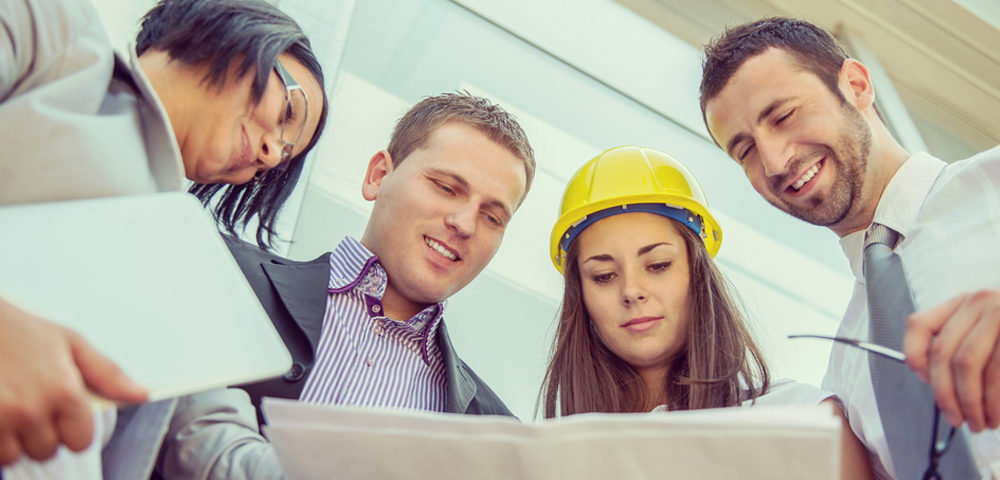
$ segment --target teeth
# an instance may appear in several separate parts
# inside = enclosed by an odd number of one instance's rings
[[[819,164],[815,164],[815,165],[804,173],[802,177],[795,182],[792,186],[793,189],[797,191],[801,189],[803,185],[810,181],[819,170]]]
[[[427,245],[439,253],[452,261],[457,261],[457,256],[452,253],[447,249],[437,242],[429,238],[424,237]]]

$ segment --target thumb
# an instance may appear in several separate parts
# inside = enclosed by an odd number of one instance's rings
[[[929,359],[931,343],[936,336],[951,317],[964,305],[968,295],[959,295],[928,309],[911,314],[907,319],[902,348],[908,366],[926,381],[929,365]]]
[[[112,401],[120,403],[140,403],[147,400],[148,390],[131,381],[116,364],[95,349],[77,333],[69,331],[69,342],[74,360],[84,382],[90,390]]]

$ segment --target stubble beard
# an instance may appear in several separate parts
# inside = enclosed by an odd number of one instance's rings
[[[824,195],[814,195],[806,205],[786,203],[780,200],[782,192],[773,192],[776,198],[768,200],[772,205],[799,219],[818,226],[828,227],[839,224],[849,216],[862,191],[864,176],[872,146],[872,134],[860,112],[847,103],[842,106],[844,124],[840,130],[836,143],[833,147],[821,146],[796,159],[788,170],[800,173],[803,163],[823,156],[826,160],[822,170],[827,170],[832,166],[836,166],[836,177],[828,194]],[[785,184],[783,179],[774,184]]]

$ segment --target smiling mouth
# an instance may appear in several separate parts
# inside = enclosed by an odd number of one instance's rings
[[[808,169],[793,183],[790,186],[791,189],[796,192],[800,191],[803,187],[809,183],[821,169],[821,162],[818,162]]]
[[[457,254],[446,247],[440,243],[424,235],[425,244],[438,253],[453,262],[457,262],[460,258]]]

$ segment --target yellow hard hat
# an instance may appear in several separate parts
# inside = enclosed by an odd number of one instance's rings
[[[708,203],[697,181],[684,165],[666,154],[647,148],[635,146],[621,146],[607,150],[586,163],[571,177],[563,197],[559,218],[555,223],[551,236],[550,256],[559,273],[564,273],[567,250],[578,234],[595,221],[617,214],[640,211],[660,214],[678,221],[690,228],[704,240],[708,252],[713,258],[721,245],[722,232],[718,223],[708,210]]]

